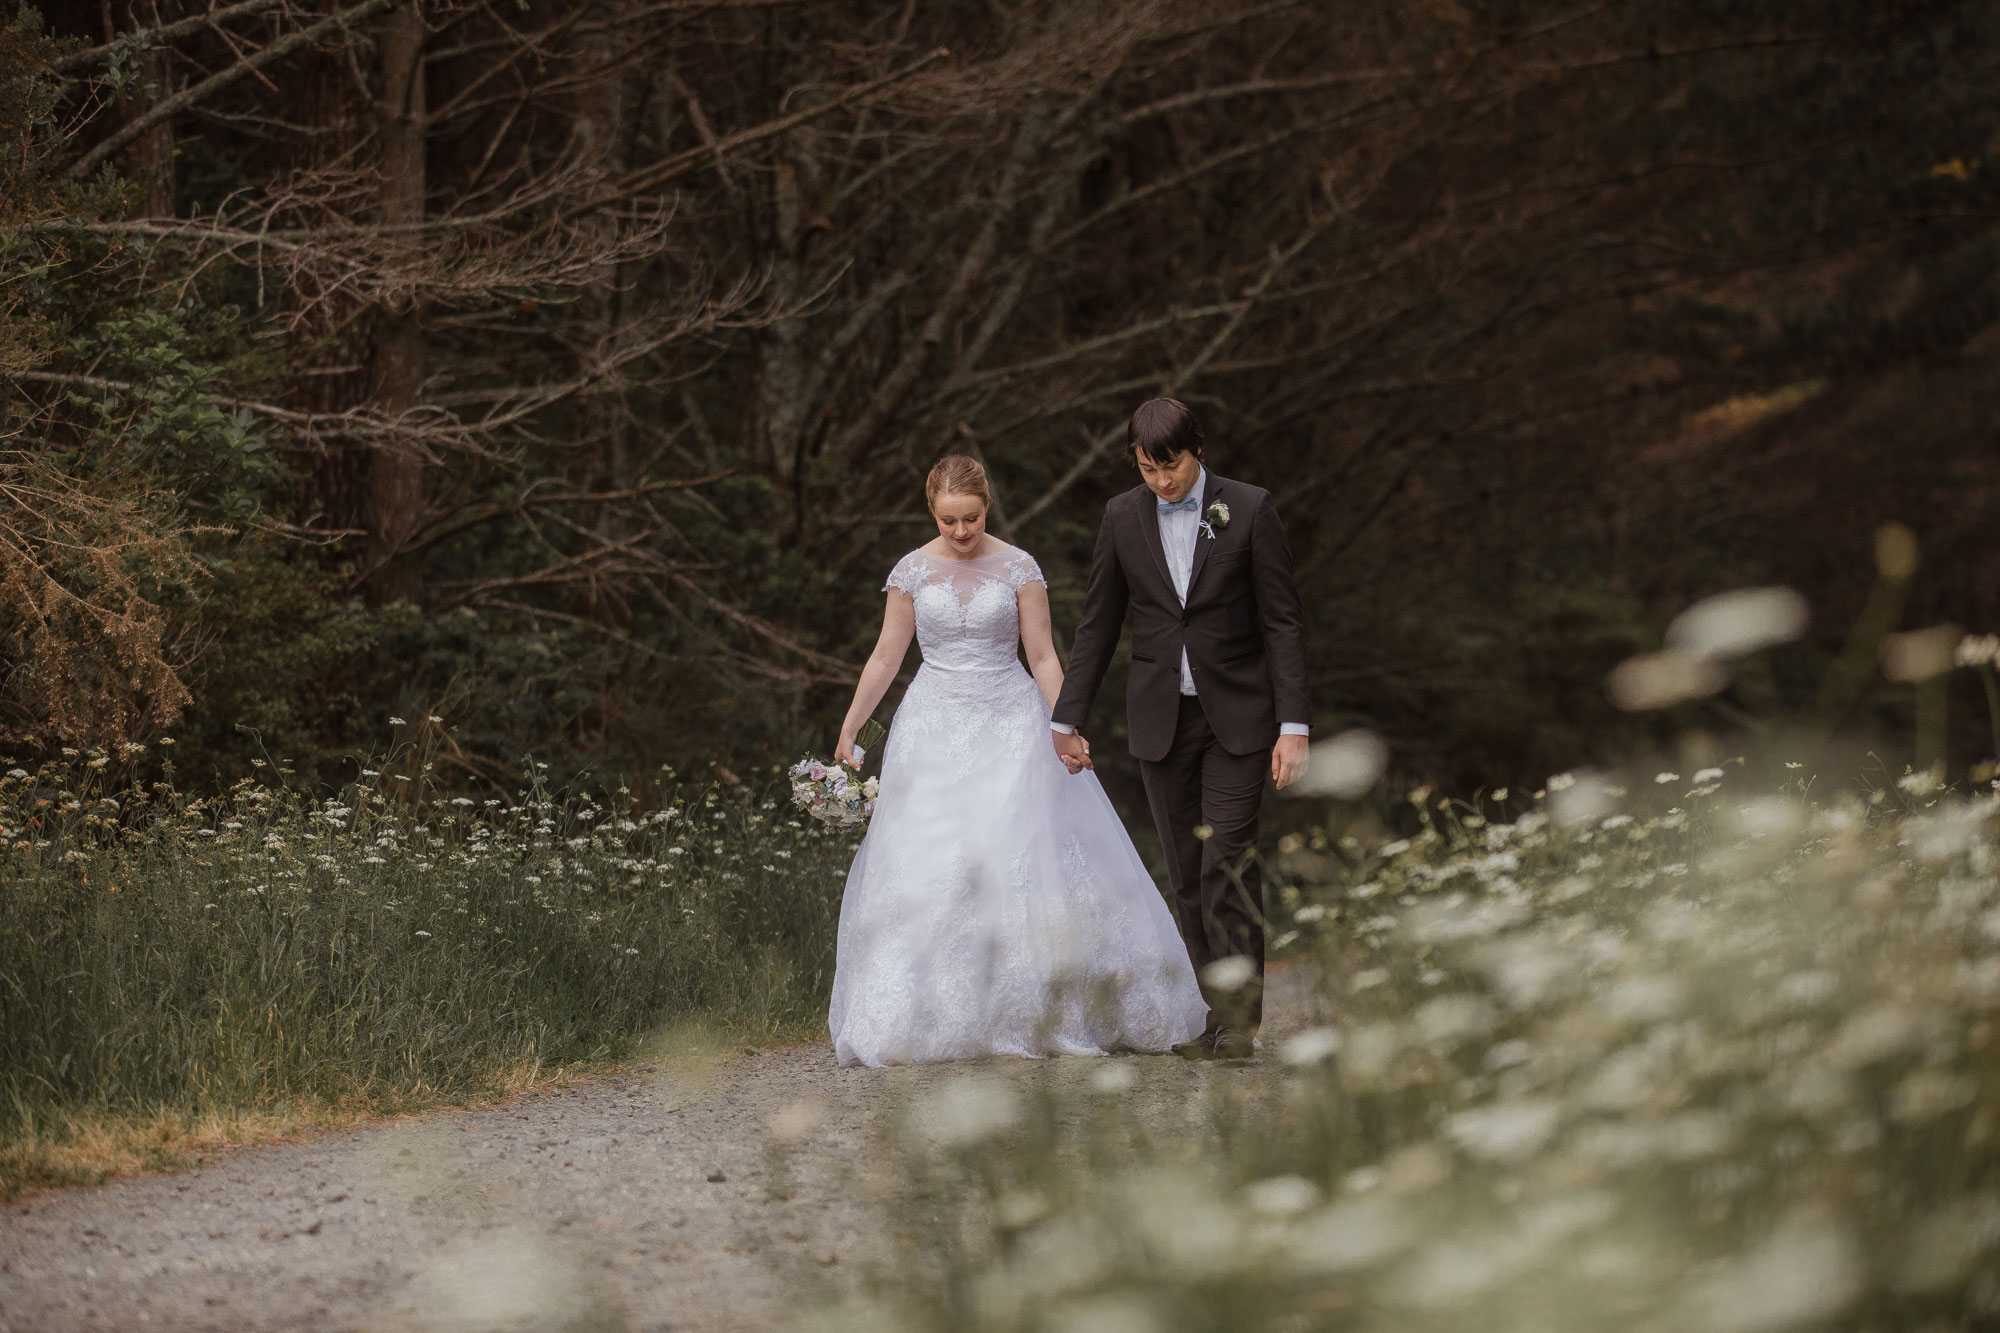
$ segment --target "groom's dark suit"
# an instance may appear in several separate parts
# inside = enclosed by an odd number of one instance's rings
[[[1228,523],[1197,533],[1184,605],[1170,572],[1154,493],[1144,484],[1114,498],[1106,508],[1064,686],[1052,713],[1053,721],[1081,731],[1130,611],[1134,637],[1127,697],[1130,751],[1139,759],[1155,825],[1166,848],[1177,921],[1198,975],[1214,959],[1243,954],[1257,964],[1258,978],[1235,1003],[1211,993],[1211,1008],[1254,1030],[1260,1020],[1264,942],[1260,873],[1248,854],[1254,847],[1264,779],[1281,722],[1309,722],[1303,617],[1282,525],[1267,491],[1208,473],[1199,504],[1204,517],[1218,500],[1231,511]],[[1185,649],[1196,694],[1184,695],[1180,665]],[[1206,841],[1195,836],[1198,825],[1213,831]]]

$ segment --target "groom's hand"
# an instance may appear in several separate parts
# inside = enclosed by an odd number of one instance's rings
[[[1282,735],[1278,739],[1272,753],[1272,774],[1277,787],[1283,789],[1303,776],[1307,767],[1309,742],[1307,737],[1296,735]]]
[[[1074,775],[1084,770],[1095,768],[1090,758],[1088,742],[1079,734],[1051,732],[1056,754],[1070,773]]]

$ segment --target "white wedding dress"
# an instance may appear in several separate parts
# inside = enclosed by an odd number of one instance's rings
[[[1094,774],[1070,775],[1052,749],[1049,708],[1019,658],[1018,589],[1043,577],[1028,554],[1009,547],[991,556],[962,560],[912,553],[898,562],[886,585],[912,597],[922,663],[896,714],[884,748],[878,803],[846,881],[829,1024],[839,1064],[881,1065],[1013,1056],[1165,1050],[1202,1032],[1207,1010],[1173,919]]]

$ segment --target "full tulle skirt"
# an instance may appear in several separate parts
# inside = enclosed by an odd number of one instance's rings
[[[1200,1033],[1208,1013],[1170,913],[1094,774],[1070,775],[1052,751],[1047,708],[1031,677],[1016,663],[1007,669],[950,671],[929,664],[920,669],[895,717],[886,745],[877,808],[849,872],[839,921],[837,965],[828,1021],[840,1064],[882,1065],[1017,1056],[1165,1050]]]

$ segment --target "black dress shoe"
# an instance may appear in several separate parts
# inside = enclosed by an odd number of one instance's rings
[[[1212,1046],[1213,1054],[1211,1059],[1246,1060],[1253,1058],[1255,1051],[1254,1039],[1245,1033],[1225,1026],[1215,1030]]]

